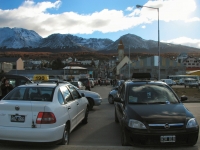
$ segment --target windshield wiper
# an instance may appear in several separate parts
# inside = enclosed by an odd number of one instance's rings
[[[150,102],[152,103],[148,103],[151,104],[170,104],[170,102]]]
[[[129,104],[149,104],[146,102],[138,102],[140,103],[136,102],[129,102]]]

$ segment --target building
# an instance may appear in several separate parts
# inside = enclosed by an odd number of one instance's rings
[[[122,59],[124,58],[124,46],[122,40],[120,40],[120,43],[118,45],[118,60],[119,62],[123,60]]]
[[[177,62],[181,63],[185,62],[183,61],[188,58],[188,54],[186,53],[180,53],[177,58]]]
[[[3,63],[8,63],[12,64],[12,69],[17,70],[24,70],[24,63],[21,58],[15,57],[0,57],[0,61],[1,67]]]
[[[185,59],[184,59],[183,63],[186,67],[187,70],[199,70],[200,68],[200,59],[198,58],[189,57]]]
[[[151,56],[153,57],[141,58],[136,61],[131,63],[130,68],[130,73],[131,75],[134,73],[139,73],[146,72],[151,73],[152,78],[154,78],[158,79],[158,62],[157,57],[159,56]],[[176,62],[176,61],[166,58],[162,57],[160,57],[160,78],[163,79],[167,78],[168,75],[185,75],[186,73],[186,67],[184,64]],[[121,68],[120,69],[119,73],[123,78],[124,79],[128,79],[129,77],[129,67],[128,62],[126,65]]]
[[[128,65],[132,63],[130,59],[128,58],[130,57],[125,56],[118,64],[116,67],[116,77],[117,75],[118,79],[122,79],[124,75],[124,73],[120,72],[120,69],[124,67],[126,65]],[[127,76],[126,74],[126,78],[130,78]]]

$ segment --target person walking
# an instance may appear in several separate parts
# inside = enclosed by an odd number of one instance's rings
[[[13,88],[14,87],[10,84],[8,79],[4,79],[2,84],[1,87],[2,94],[2,98],[8,94]]]

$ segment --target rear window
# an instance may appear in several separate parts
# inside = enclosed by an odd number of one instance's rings
[[[7,100],[18,100],[22,101],[20,100],[29,101],[43,101],[52,102],[53,92],[54,94],[54,88],[52,87],[18,87],[14,88],[5,98],[2,99]]]

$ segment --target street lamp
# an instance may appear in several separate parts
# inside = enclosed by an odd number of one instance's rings
[[[157,9],[158,13],[158,80],[160,80],[160,38],[159,25],[159,8],[144,6],[140,5],[136,5],[137,8],[141,8],[144,7],[152,9]]]

